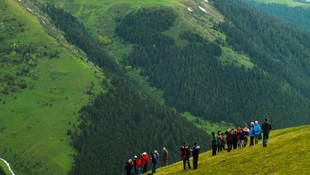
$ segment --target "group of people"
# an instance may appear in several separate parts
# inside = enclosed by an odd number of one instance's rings
[[[213,131],[211,135],[212,152],[212,156],[215,156],[217,151],[218,152],[224,150],[228,150],[226,151],[229,152],[233,149],[237,149],[238,146],[240,149],[246,147],[248,142],[248,138],[250,137],[250,146],[254,146],[254,139],[255,141],[255,145],[258,144],[258,140],[262,139],[261,133],[263,133],[263,147],[267,147],[268,137],[269,139],[269,133],[272,128],[270,123],[269,123],[267,118],[266,118],[262,126],[262,128],[258,123],[258,121],[252,122],[251,123],[250,130],[247,125],[242,129],[239,126],[238,129],[233,129],[229,128],[225,133],[221,133],[221,131],[219,131],[215,134]],[[226,145],[227,145],[227,149],[226,149]]]
[[[154,150],[154,151],[150,153],[150,156],[145,152],[139,155],[139,158],[138,156],[134,156],[134,160],[130,159],[127,161],[125,169],[126,169],[127,175],[138,175],[142,174],[147,173],[148,169],[148,166],[151,160],[152,164],[152,174],[156,173],[156,169],[157,169],[159,164],[160,156],[157,150]],[[168,164],[168,151],[164,146],[163,150],[163,154],[162,158],[163,160],[164,166],[167,166]]]
[[[223,133],[220,130],[216,133],[212,131],[211,138],[212,152],[212,156],[214,156],[219,152],[226,150],[229,152],[233,149],[241,148],[245,148],[248,143],[248,139],[250,136],[250,145],[248,146],[253,146],[255,140],[255,145],[257,145],[259,140],[263,139],[263,147],[267,147],[268,137],[269,139],[269,133],[272,128],[266,117],[262,126],[258,125],[258,121],[252,122],[249,129],[247,125],[242,129],[240,126],[236,129],[232,129],[230,128]],[[150,152],[150,158],[146,152],[142,153],[139,157],[135,156],[133,160],[129,159],[127,163],[125,168],[127,172],[127,175],[131,175],[133,174],[138,175],[146,173],[148,168],[149,160],[151,160],[152,164],[152,174],[156,172],[160,157],[158,151],[154,149],[154,152]],[[192,153],[193,161],[193,170],[197,169],[200,147],[196,142],[191,149],[189,144],[184,143],[180,148],[181,152],[181,156],[183,160],[183,164],[184,170],[188,169],[191,170],[190,158],[190,154]],[[164,166],[168,166],[168,151],[164,146],[163,151],[163,158]],[[261,133],[264,133],[262,138]]]

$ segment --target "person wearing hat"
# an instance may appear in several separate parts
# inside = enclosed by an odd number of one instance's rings
[[[132,159],[129,159],[126,164],[126,167],[125,167],[127,175],[131,175],[133,166],[132,161]]]
[[[141,160],[136,156],[134,156],[134,161],[133,161],[135,172],[136,175],[140,175],[141,173]]]
[[[154,150],[155,155],[156,153],[157,163],[157,169],[159,165],[160,156],[157,150]]]
[[[147,167],[149,163],[149,157],[146,152],[144,152],[142,158],[143,172],[143,173],[147,173]]]
[[[152,163],[153,163],[152,168],[152,174],[156,173],[157,163],[158,163],[157,159],[157,155],[156,155],[155,151],[150,154]]]

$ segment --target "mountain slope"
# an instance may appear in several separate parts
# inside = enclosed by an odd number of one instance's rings
[[[96,75],[93,70],[80,59],[81,55],[73,55],[52,37],[48,35],[38,19],[32,15],[30,11],[20,5],[19,2],[11,0],[3,0],[0,4],[0,21],[1,25],[0,32],[0,45],[1,49],[0,58],[0,77],[1,81],[0,86],[1,91],[0,96],[0,148],[1,156],[11,163],[12,167],[17,174],[66,174],[71,168],[73,160],[72,156],[75,151],[70,147],[71,138],[67,134],[67,130],[74,129],[74,125],[77,124],[77,113],[83,105],[86,105],[92,96],[85,93],[91,88],[93,83],[92,93],[97,93],[103,89],[101,84],[102,78],[101,74]]]
[[[308,140],[310,139],[310,125],[306,126],[303,126],[279,130],[271,132],[269,142],[267,148],[263,148],[260,140],[259,145],[239,150],[233,150],[229,153],[225,152],[211,158],[211,152],[207,152],[200,155],[199,158],[198,169],[195,171],[183,171],[183,162],[179,162],[164,168],[160,168],[156,174],[223,174],[308,174],[310,170],[310,144]]]

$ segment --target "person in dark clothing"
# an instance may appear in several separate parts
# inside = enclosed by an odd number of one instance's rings
[[[254,144],[255,133],[254,132],[254,122],[251,122],[250,135],[250,146],[253,146]]]
[[[211,137],[212,151],[212,156],[215,156],[216,154],[216,153],[218,146],[218,142],[217,144],[218,140],[216,134],[213,132],[212,131]]]
[[[243,129],[242,131],[240,127],[240,131],[238,128],[238,146],[240,150],[243,146],[244,148],[244,143],[245,137],[244,136]]]
[[[237,129],[235,129],[233,133],[233,149],[237,149],[238,140],[238,136]]]
[[[127,175],[131,175],[132,173],[133,166],[132,161],[130,158],[126,164],[126,167],[125,167]]]
[[[192,148],[193,163],[193,169],[196,170],[197,168],[199,154],[200,146],[196,144],[198,143],[194,143],[193,150]]]
[[[152,167],[152,174],[156,173],[157,164],[158,160],[157,155],[155,154],[158,154],[153,152],[149,155],[151,155],[151,160],[153,164]]]
[[[163,151],[163,158],[164,166],[168,166],[168,151],[164,146]]]
[[[269,133],[272,128],[270,123],[269,123],[267,118],[266,118],[263,124],[261,129],[263,130],[263,147],[267,147],[268,137],[269,139]]]
[[[227,143],[228,149],[227,147],[227,152],[231,152],[230,151],[232,148],[233,138],[233,134],[231,129],[228,129],[226,133],[227,137]]]
[[[189,170],[190,169],[191,169],[189,158],[190,158],[190,151],[189,147],[191,147],[187,144],[186,146],[182,145],[180,149],[182,153],[183,162],[184,170],[186,170],[186,162],[187,162]]]

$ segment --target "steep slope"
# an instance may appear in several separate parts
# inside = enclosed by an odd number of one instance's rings
[[[216,9],[212,6],[212,2],[186,1],[125,1],[76,1],[52,1],[58,6],[64,9],[77,17],[95,37],[100,36],[108,37],[112,41],[103,47],[115,60],[127,69],[127,74],[139,80],[145,81],[161,92],[154,96],[181,113],[188,112],[195,116],[201,116],[202,119],[214,122],[231,122],[242,126],[246,120],[267,116],[274,120],[277,128],[299,125],[308,118],[309,110],[305,104],[310,100],[308,92],[309,86],[308,59],[309,55],[305,50],[310,49],[306,39],[308,35],[292,27],[288,27],[277,20],[260,14],[254,10],[250,10],[240,1],[233,1],[234,5],[240,3],[235,9],[242,8],[242,13],[237,10],[229,14],[230,10],[222,10],[229,5],[229,1],[215,1]],[[244,20],[252,26],[259,26],[260,30],[247,29],[235,21]],[[222,24],[230,24],[231,21],[238,31],[238,35],[236,32],[229,33],[232,29]],[[282,122],[282,118],[290,118],[294,116],[293,122]],[[260,16],[259,20],[249,20],[253,16]],[[266,28],[264,18],[270,19]],[[298,38],[290,45],[290,38]],[[164,27],[160,28],[154,27],[153,22],[158,25]],[[258,34],[263,35],[263,40],[259,40]],[[270,27],[270,23],[279,25]],[[273,33],[279,29],[282,33]],[[263,33],[266,29],[270,33]],[[147,7],[156,7],[151,10]],[[243,12],[249,15],[242,16]],[[284,36],[285,32],[291,35]],[[251,37],[251,31],[255,37]],[[226,22],[222,16],[226,17]],[[278,54],[283,50],[283,54]],[[150,94],[154,93],[151,89]]]
[[[156,174],[209,174],[282,174],[308,174],[310,170],[310,144],[308,140],[310,139],[310,125],[306,126],[303,126],[274,131],[270,135],[269,143],[267,148],[263,148],[261,142],[259,145],[242,149],[234,150],[229,153],[225,152],[211,158],[211,152],[202,153],[199,158],[198,169],[194,171],[184,171],[182,162],[177,163],[164,168],[160,168]]]
[[[77,113],[83,105],[86,105],[92,96],[85,93],[92,87],[92,93],[97,93],[102,90],[101,75],[96,75],[92,69],[79,59],[82,55],[73,55],[54,39],[48,35],[41,25],[39,20],[28,10],[20,6],[19,2],[11,0],[3,0],[0,4],[0,45],[1,49],[0,58],[0,77],[1,81],[0,86],[1,91],[0,96],[0,155],[7,160],[17,174],[66,174],[71,168],[73,160],[72,156],[75,152],[69,144],[71,140],[66,131],[74,128],[77,123]]]
[[[302,29],[309,31],[310,29],[310,19],[308,18],[310,14],[310,5],[306,6],[299,6],[293,7],[286,4],[278,4],[274,3],[270,4],[262,3],[258,3],[255,1],[249,1],[249,5],[252,5],[254,9],[255,8],[260,10],[267,14],[273,15],[284,21],[292,24]]]

